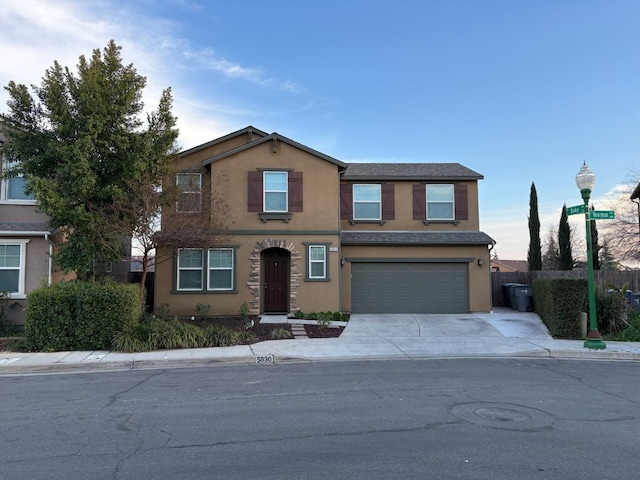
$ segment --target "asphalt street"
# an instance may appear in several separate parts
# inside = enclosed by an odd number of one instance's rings
[[[7,375],[1,377],[0,479],[215,479],[355,479],[430,478],[512,480],[517,479],[636,479],[640,470],[639,442],[640,370],[636,362],[582,361],[541,358],[470,358],[464,359],[377,360],[308,362],[261,365],[219,365],[185,369],[114,371],[69,374]]]

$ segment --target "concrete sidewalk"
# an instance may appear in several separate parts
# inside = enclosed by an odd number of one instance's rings
[[[324,360],[449,358],[460,357],[539,357],[626,360],[640,360],[640,342],[607,342],[606,350],[591,350],[583,348],[583,341],[565,340],[554,340],[536,314],[522,313],[503,308],[496,308],[493,313],[437,315],[421,314],[395,314],[375,315],[353,314],[340,338],[282,340],[268,341],[255,344],[229,347],[152,351],[132,354],[106,351],[87,351],[44,353],[0,352],[0,374],[25,374],[30,373],[184,367],[218,364],[240,364]]]

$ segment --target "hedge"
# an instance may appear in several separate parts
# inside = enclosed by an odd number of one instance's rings
[[[122,331],[124,327],[137,321],[140,313],[140,288],[136,285],[111,282],[84,282],[73,281],[58,283],[37,289],[28,295],[25,323],[25,337],[31,349],[42,351],[85,350],[102,350],[110,349],[112,340],[116,334]]]
[[[581,338],[581,328],[579,318],[580,312],[587,311],[587,302],[588,284],[586,279],[558,278],[534,279],[533,286],[534,302],[535,310],[549,330],[552,336],[558,338],[577,339]]]

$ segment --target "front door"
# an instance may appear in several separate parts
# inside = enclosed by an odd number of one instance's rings
[[[282,249],[274,248],[263,251],[264,291],[264,313],[288,313],[288,290],[290,255],[289,251]]]

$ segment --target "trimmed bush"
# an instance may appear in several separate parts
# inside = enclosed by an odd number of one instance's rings
[[[587,311],[587,299],[588,287],[587,280],[583,279],[557,278],[536,279],[533,283],[535,313],[539,315],[553,337],[571,339],[579,339],[581,335],[581,328],[579,318],[580,312]]]
[[[114,337],[126,327],[137,322],[140,312],[140,290],[137,285],[119,284],[111,281],[103,282],[83,282],[74,281],[58,283],[37,289],[28,295],[25,323],[25,337],[31,349],[45,351],[78,350],[95,350],[110,349]]]

